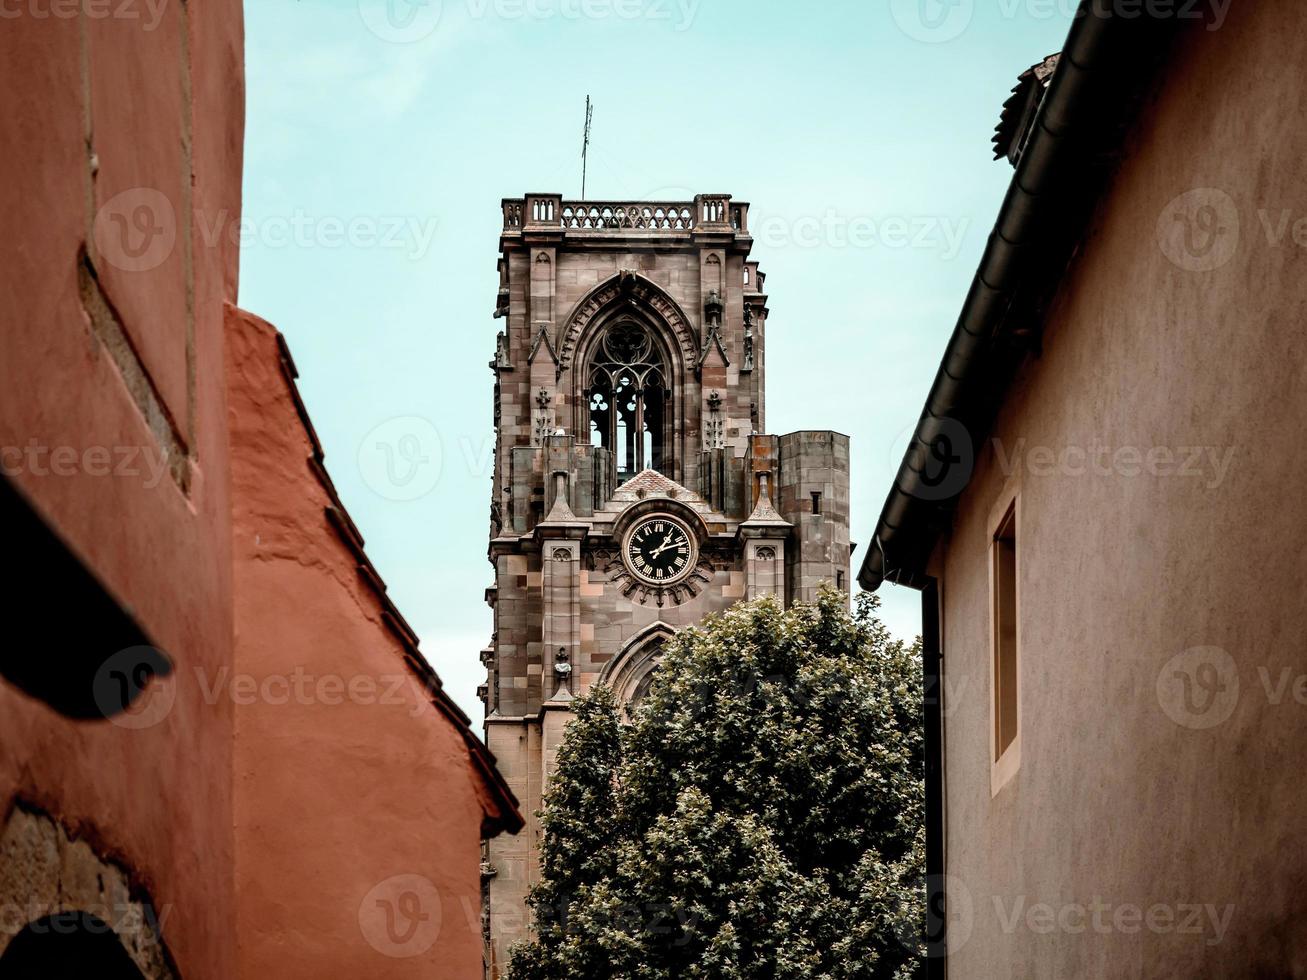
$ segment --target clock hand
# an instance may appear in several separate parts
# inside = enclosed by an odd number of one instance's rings
[[[662,544],[651,552],[651,557],[656,557],[663,551],[670,547],[672,535],[669,531]]]

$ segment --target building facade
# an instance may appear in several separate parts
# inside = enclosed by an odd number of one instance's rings
[[[1295,910],[1307,875],[1303,727],[1307,698],[1301,640],[1307,621],[1299,586],[1307,577],[1302,498],[1307,459],[1292,443],[1307,413],[1307,219],[1307,133],[1300,89],[1287,93],[1276,67],[1307,61],[1307,10],[1290,0],[1231,5],[1223,18],[1093,8],[1077,20],[1053,73],[1026,72],[1000,123],[998,152],[1017,166],[1011,189],[859,577],[867,589],[888,581],[921,589],[928,697],[928,789],[932,975],[956,977],[1307,977],[1307,931]]]
[[[725,195],[699,195],[691,201],[659,203],[571,202],[554,193],[504,200],[496,316],[502,320],[493,360],[496,443],[489,553],[495,576],[486,598],[494,610],[494,636],[485,651],[486,739],[526,814],[538,812],[573,697],[599,682],[612,687],[628,710],[647,690],[664,641],[677,630],[748,597],[771,593],[786,602],[813,598],[823,581],[847,589],[849,465],[848,437],[828,430],[765,435],[767,297],[748,231],[748,205]],[[489,842],[486,865],[493,976],[504,963],[509,946],[528,932],[525,898],[537,874],[540,829],[532,815],[523,834]]]
[[[0,212],[13,230],[0,271],[0,518],[13,567],[1,602],[8,630],[0,654],[0,976],[149,978],[476,977],[482,969],[480,841],[521,827],[515,803],[467,719],[443,690],[386,590],[328,476],[283,337],[237,307],[237,241],[202,231],[240,218],[243,122],[243,6],[236,0],[160,5],[157,29],[86,7],[8,9],[0,35]]]

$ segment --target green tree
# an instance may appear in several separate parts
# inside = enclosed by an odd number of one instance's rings
[[[770,597],[741,604],[671,639],[649,694],[624,730],[613,695],[600,687],[577,700],[544,809],[541,881],[531,895],[537,938],[514,949],[507,975],[513,980],[645,980],[789,978],[907,978],[920,962],[917,935],[924,913],[924,746],[919,649],[894,641],[876,617],[877,599],[862,595],[851,615],[844,594],[828,589],[816,602],[783,609]]]

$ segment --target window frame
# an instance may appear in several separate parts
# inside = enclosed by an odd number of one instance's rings
[[[1003,490],[989,514],[986,526],[988,536],[986,552],[989,590],[987,624],[988,635],[989,749],[991,797],[996,796],[1015,776],[1020,768],[1022,737],[1022,682],[1021,601],[1022,505],[1019,481],[1013,480]],[[1014,693],[1012,705],[1015,716],[1015,731],[1009,744],[999,752],[1001,710],[999,684],[1001,647],[1000,634],[1001,601],[1000,562],[1002,543],[1006,539],[1009,522],[1012,545],[1012,672]]]
[[[589,353],[582,376],[586,384],[581,390],[585,433],[593,446],[596,434],[601,447],[612,453],[618,481],[629,479],[644,469],[654,469],[668,476],[673,452],[672,364],[656,327],[635,316],[621,315],[608,320],[600,329],[596,346]],[[607,339],[614,331],[630,327],[644,335],[645,360],[625,361],[607,346]],[[608,400],[602,426],[596,420],[594,401],[596,395]],[[626,444],[619,445],[619,434],[632,428],[636,433],[625,437],[630,449],[628,457]],[[630,410],[624,410],[619,402],[628,397],[632,399]],[[624,375],[629,377],[630,387],[625,386]]]

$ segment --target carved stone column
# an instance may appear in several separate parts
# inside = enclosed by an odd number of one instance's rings
[[[542,615],[541,633],[542,661],[541,697],[543,702],[571,700],[571,672],[579,654],[581,618],[580,601],[580,543],[590,525],[574,516],[568,503],[568,473],[559,471],[553,474],[555,487],[553,506],[545,519],[535,527],[535,536],[540,546],[541,560]]]
[[[784,605],[787,593],[785,577],[785,546],[793,525],[782,517],[772,506],[770,498],[770,472],[758,473],[759,491],[757,503],[750,517],[739,527],[738,534],[744,548],[745,590],[747,600],[766,594],[775,595]]]

